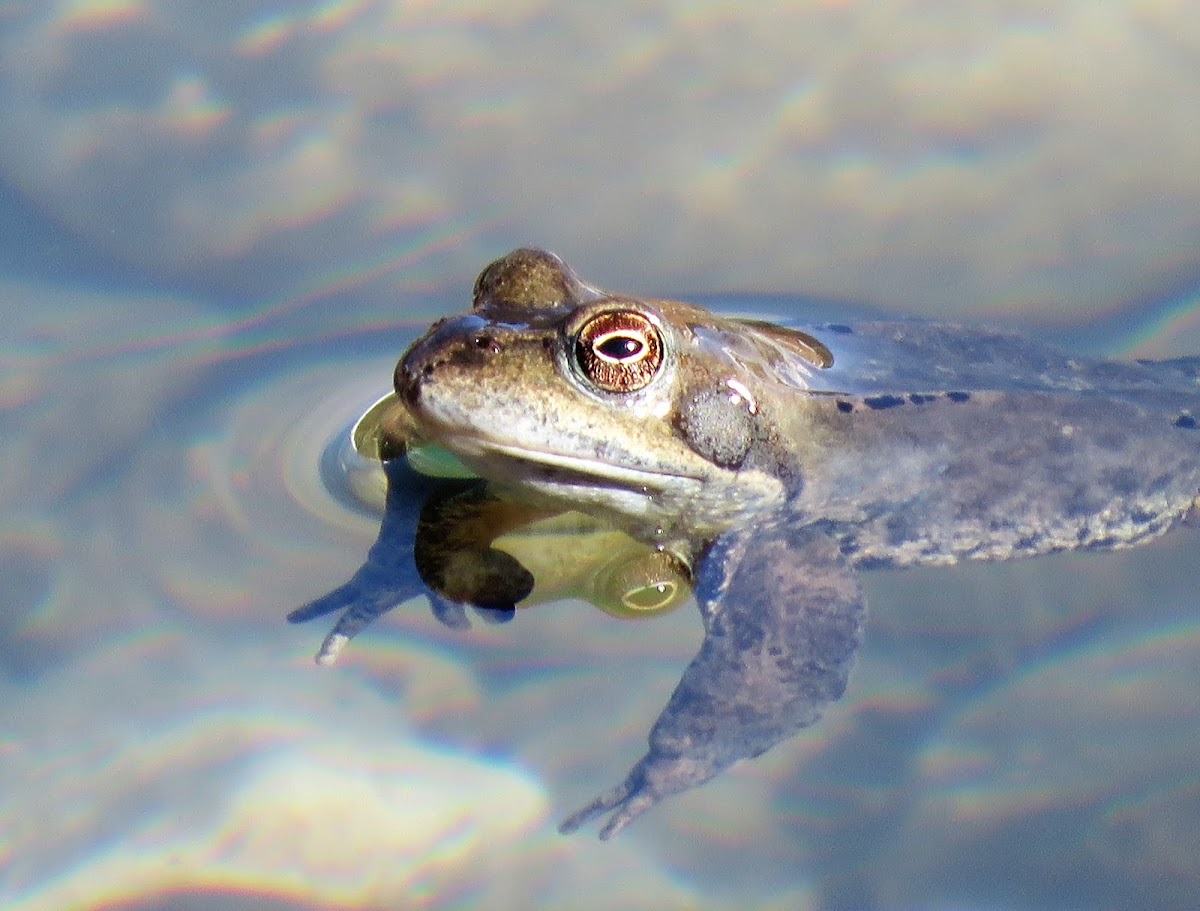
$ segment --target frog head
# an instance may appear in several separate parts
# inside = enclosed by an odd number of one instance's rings
[[[692,527],[720,527],[736,516],[777,506],[797,483],[782,450],[773,406],[780,386],[805,389],[812,374],[833,362],[822,343],[802,333],[747,321],[723,319],[693,305],[607,293],[584,282],[554,254],[522,248],[487,266],[477,279],[471,311],[436,323],[398,362],[394,385],[420,437],[452,451],[470,468],[493,481],[659,523],[683,516]]]

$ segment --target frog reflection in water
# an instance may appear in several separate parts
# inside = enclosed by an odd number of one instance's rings
[[[705,627],[705,640],[649,734],[649,751],[617,786],[565,820],[564,833],[607,813],[600,837],[609,837],[666,796],[701,784],[739,760],[760,754],[818,719],[824,707],[843,693],[863,628],[865,603],[854,570],[1004,559],[1075,549],[1117,549],[1156,536],[1196,512],[1200,490],[1200,358],[1150,363],[1116,363],[1072,357],[1011,334],[932,324],[872,322],[787,329],[754,321],[722,318],[691,305],[610,294],[584,283],[555,256],[520,249],[488,266],[477,280],[471,312],[438,322],[406,352],[395,371],[397,441],[412,437],[444,447],[496,488],[602,515],[637,539],[680,556],[694,568],[695,596]],[[356,631],[352,601],[345,630]]]
[[[533,502],[501,495],[439,447],[424,445],[414,436],[409,415],[394,394],[387,395],[358,420],[350,434],[351,456],[341,442],[327,453],[337,463],[325,466],[335,473],[334,481],[349,480],[354,498],[364,504],[385,507],[380,532],[366,563],[348,583],[288,614],[294,623],[335,611],[344,611],[317,654],[318,664],[333,664],[344,645],[379,616],[412,597],[428,595],[436,618],[451,629],[470,626],[464,606],[470,604],[487,623],[511,620],[517,607],[529,607],[566,598],[579,598],[620,619],[644,619],[669,612],[685,603],[691,592],[691,568],[687,557],[640,540],[596,517],[551,501]],[[380,460],[387,485],[385,503],[379,504]]]

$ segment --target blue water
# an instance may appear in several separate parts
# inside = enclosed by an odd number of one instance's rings
[[[786,265],[822,228],[762,230],[804,206],[763,207],[788,174],[723,151],[735,130],[701,151],[693,178],[731,206],[715,215],[667,182],[681,149],[722,128],[701,118],[680,145],[640,112],[695,109],[709,98],[694,63],[665,54],[672,28],[631,43],[607,81],[558,100],[554,72],[516,76],[498,62],[456,83],[446,61],[480,66],[511,41],[532,68],[584,27],[531,14],[482,31],[478,20],[396,23],[384,4],[340,2],[183,22],[164,5],[109,2],[19,7],[0,21],[8,83],[0,93],[10,128],[0,146],[0,873],[0,904],[15,911],[158,908],[959,909],[1178,909],[1200,905],[1200,610],[1194,582],[1198,539],[1190,528],[1128,553],[1047,558],[1012,565],[869,575],[870,630],[848,692],[816,727],[702,788],[667,801],[609,844],[554,831],[560,818],[624,776],[702,635],[692,606],[643,624],[616,620],[576,600],[535,607],[506,625],[448,631],[419,599],[386,615],[327,669],[311,662],[325,628],[284,623],[286,612],[348,579],[374,540],[378,518],[327,488],[318,471],[327,444],[388,387],[396,357],[430,320],[464,308],[475,273],[489,258],[531,240],[561,249],[592,281],[636,292],[693,294],[708,306],[787,318],[918,313],[924,286],[939,316],[1028,328],[1086,351],[1147,356],[1200,352],[1195,263],[1148,226],[1196,223],[1185,202],[1149,202],[1129,231],[1152,245],[1130,282],[1090,309],[1072,289],[1133,249],[1105,236],[1091,249],[1065,228],[1038,268],[998,289],[997,267],[889,221],[852,191],[834,208],[868,213],[833,245],[885,246],[905,268],[860,254],[879,274],[849,282],[859,260],[789,272]],[[983,250],[1008,201],[1001,192],[978,214]],[[732,235],[782,270],[767,276],[727,246]],[[512,128],[533,110],[553,119],[546,135]],[[848,114],[856,156],[874,133]],[[686,93],[655,72],[672,63],[685,73]],[[390,80],[410,62],[422,70],[399,90]],[[863,162],[846,152],[841,175],[863,174]],[[713,104],[713,115],[734,117],[744,104]],[[602,88],[612,110],[587,107]],[[777,110],[779,131],[801,115]]]

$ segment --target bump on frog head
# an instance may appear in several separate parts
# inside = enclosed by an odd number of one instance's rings
[[[473,293],[473,308],[478,310],[496,307],[551,309],[576,305],[589,296],[595,296],[594,290],[585,285],[559,257],[546,251],[530,248],[520,248],[496,260],[483,269],[476,280]]]

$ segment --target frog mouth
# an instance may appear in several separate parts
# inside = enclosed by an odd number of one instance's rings
[[[589,458],[481,439],[461,437],[444,443],[485,475],[489,463],[494,469],[496,457],[525,466],[519,480],[532,486],[545,483],[575,487],[619,489],[650,496],[683,485],[701,485],[702,479],[694,475],[625,466]]]

